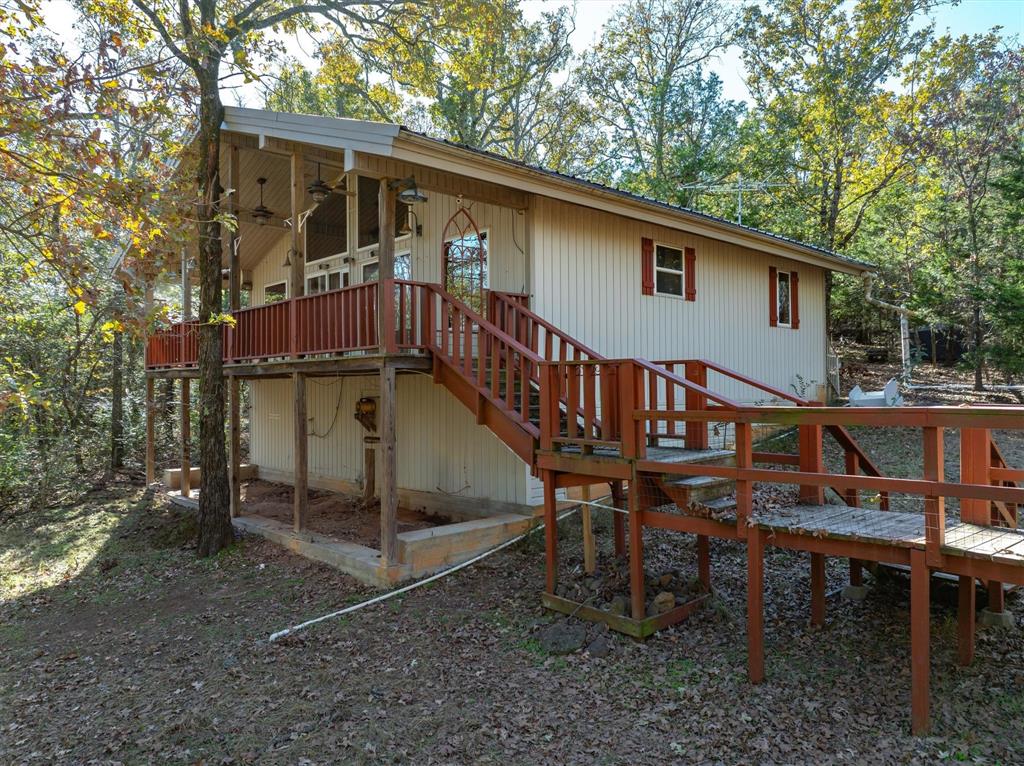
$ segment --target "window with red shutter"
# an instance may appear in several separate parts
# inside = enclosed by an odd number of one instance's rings
[[[652,239],[648,238],[641,238],[641,271],[642,295],[653,295],[655,282],[654,277],[654,244]]]

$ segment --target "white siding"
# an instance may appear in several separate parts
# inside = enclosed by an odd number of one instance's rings
[[[527,468],[495,435],[476,423],[473,415],[442,387],[423,375],[400,375],[397,380],[397,449],[398,483],[401,488],[524,504],[528,503]],[[349,377],[341,378],[309,378],[307,384],[309,431],[308,463],[310,474],[356,482],[363,480],[363,437],[368,434],[353,416],[357,399],[363,396],[378,396],[379,386],[377,377]],[[291,473],[293,465],[293,383],[289,380],[253,380],[252,384],[251,462],[265,468]]]
[[[814,397],[816,386],[825,381],[824,271],[816,267],[766,255],[737,246],[543,198],[536,198],[532,214],[532,307],[545,318],[605,356],[662,359],[704,358],[791,392],[800,387],[798,376],[808,383],[807,396]],[[696,302],[669,296],[644,296],[641,292],[641,237],[677,247],[696,248]],[[800,330],[769,326],[769,269],[770,265],[799,272]],[[739,401],[752,402],[765,398],[749,388],[711,377],[709,387]]]

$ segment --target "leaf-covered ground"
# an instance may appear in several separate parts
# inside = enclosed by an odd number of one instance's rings
[[[415,764],[516,763],[897,763],[947,760],[1010,764],[1024,762],[1024,630],[980,630],[976,665],[965,670],[956,666],[955,593],[937,585],[933,616],[933,738],[909,737],[909,672],[906,582],[897,576],[874,581],[867,601],[853,604],[831,594],[826,628],[808,627],[808,567],[804,556],[771,549],[767,564],[767,682],[754,688],[745,679],[744,558],[741,546],[713,543],[716,595],[711,607],[642,644],[612,634],[608,657],[546,655],[538,636],[555,617],[539,609],[543,555],[540,535],[436,584],[269,645],[266,637],[277,629],[362,599],[371,592],[346,576],[251,537],[211,561],[194,558],[192,516],[126,482],[91,493],[82,503],[0,521],[0,763],[406,763]],[[684,536],[652,531],[647,538],[651,567],[676,568],[684,577],[695,574],[694,543]],[[563,521],[564,572],[578,569],[578,520]],[[830,562],[830,591],[844,584],[844,563]],[[609,545],[608,520],[598,513],[600,541]]]

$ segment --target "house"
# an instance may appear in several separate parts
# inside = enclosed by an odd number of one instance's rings
[[[1003,583],[1024,584],[1024,535],[1016,527],[1024,472],[1006,465],[991,430],[1022,427],[1022,408],[832,408],[820,406],[828,371],[824,284],[829,271],[863,275],[870,266],[806,244],[424,136],[396,125],[228,108],[225,113],[221,167],[225,197],[240,226],[225,239],[224,264],[234,325],[222,325],[224,372],[228,380],[232,513],[235,523],[379,585],[418,576],[467,558],[528,529],[542,508],[546,542],[545,605],[642,637],[686,617],[711,590],[710,536],[747,544],[748,672],[753,683],[764,679],[763,612],[764,550],[770,544],[810,554],[811,623],[825,621],[825,555],[849,559],[851,585],[860,589],[864,562],[896,563],[911,568],[912,723],[919,733],[928,727],[929,578],[934,570],[959,576],[960,660],[967,665],[973,655],[976,581],[986,585],[990,615],[1003,620]],[[558,500],[604,483],[614,499],[614,551],[629,560],[630,615],[615,615],[558,593]],[[646,602],[643,529],[669,529],[695,535],[701,595],[654,614]],[[154,333],[147,342],[147,480],[154,480],[153,383],[162,377],[181,380],[183,433],[187,436],[189,385],[196,375],[197,331],[186,299],[184,320]],[[309,525],[309,486],[380,498],[378,547],[336,539]],[[918,427],[923,435],[923,480],[884,477],[847,429],[853,425]],[[241,482],[249,476],[293,486],[291,524],[241,510]],[[754,507],[753,483],[800,484],[794,508]],[[796,427],[799,454],[785,454],[755,443],[757,424]],[[960,429],[960,483],[944,482],[943,429]],[[197,480],[184,439],[181,470],[168,476],[188,501]],[[821,439],[827,431],[846,457],[840,474],[826,470]],[[248,462],[242,463],[240,386],[248,386],[250,437]],[[400,531],[400,511],[442,516],[448,523]],[[922,496],[920,512],[889,513],[888,492]],[[584,505],[584,567],[592,572],[594,548]],[[959,517],[946,525],[945,495],[960,497]],[[825,488],[833,488],[843,504],[826,504]]]
[[[379,423],[369,429],[352,415],[358,407],[373,408],[377,419],[394,412],[394,483],[399,503],[468,520],[483,515],[527,514],[543,501],[542,484],[530,457],[535,434],[518,426],[495,426],[507,417],[475,411],[477,391],[452,390],[467,383],[454,364],[438,369],[411,312],[440,297],[419,285],[434,285],[549,359],[563,353],[674,360],[708,359],[783,390],[821,399],[826,376],[825,275],[828,270],[857,274],[869,266],[799,242],[426,136],[395,125],[227,107],[223,127],[222,184],[239,219],[238,231],[225,242],[225,266],[239,283],[235,290],[238,325],[225,333],[225,362],[231,380],[249,385],[250,464],[262,479],[293,484],[299,460],[304,462],[309,486],[361,493],[372,465],[375,488],[387,492],[389,459],[367,459],[367,451],[381,452]],[[151,376],[194,376],[195,343],[185,324],[152,337],[147,360]],[[376,286],[395,279],[399,338],[379,337]],[[712,373],[714,390],[739,401],[766,401],[764,392]],[[382,406],[381,365],[396,372],[394,406]],[[453,333],[473,344],[469,355],[456,350],[455,362],[479,354],[480,327]],[[304,388],[306,427],[296,429],[296,386]],[[305,430],[305,455],[295,448],[297,430]],[[410,568],[382,579],[415,574]],[[479,377],[475,360],[466,369]]]

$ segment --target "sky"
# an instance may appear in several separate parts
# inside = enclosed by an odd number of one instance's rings
[[[935,22],[937,35],[948,31],[953,36],[986,32],[995,26],[1001,26],[1005,36],[1024,39],[1024,0],[963,0],[958,5],[943,5],[929,16]],[[576,28],[571,42],[575,51],[582,52],[596,40],[604,24],[623,0],[521,0],[520,5],[528,21],[539,19],[544,11],[575,5]],[[722,80],[724,97],[740,101],[748,99],[744,70],[739,49],[731,46],[708,65]],[[47,0],[44,13],[48,25],[66,39],[72,39],[74,14],[66,0]],[[316,45],[308,38],[282,38],[290,55],[312,68],[317,67],[313,54]],[[260,107],[262,102],[258,86],[252,85],[228,90],[223,95],[225,103]],[[739,6],[743,0],[726,0]],[[927,23],[927,18],[921,18],[921,24]]]

